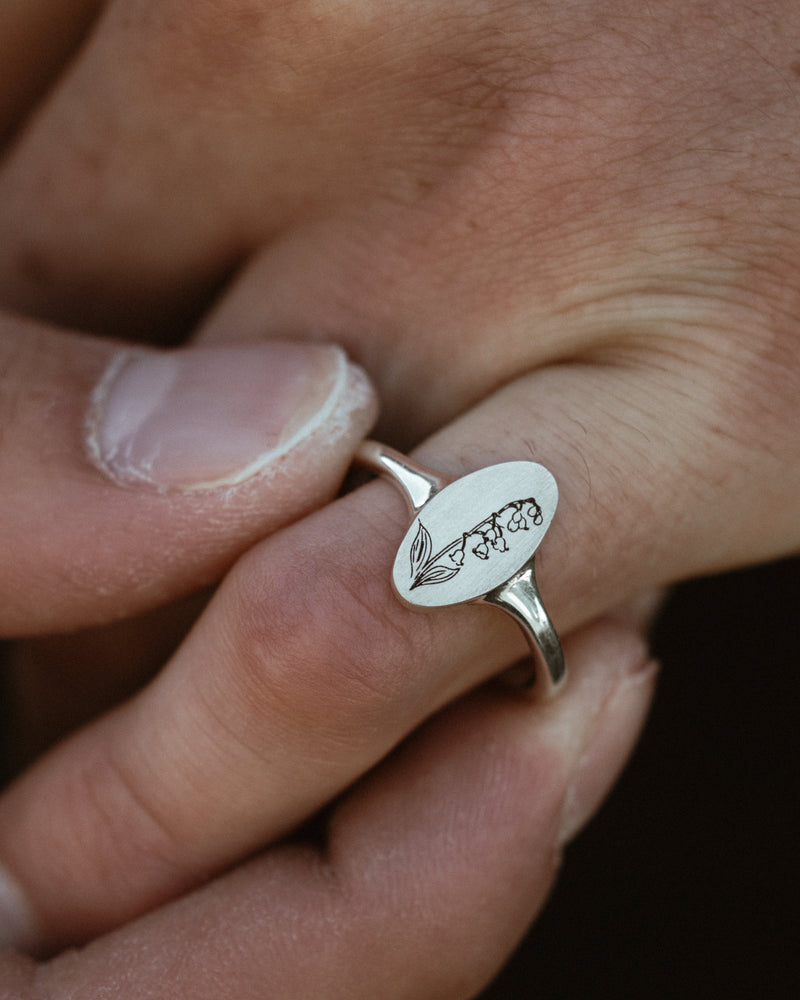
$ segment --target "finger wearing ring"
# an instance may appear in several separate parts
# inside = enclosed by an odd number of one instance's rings
[[[501,608],[521,626],[533,654],[533,668],[529,676],[537,695],[550,695],[560,688],[566,675],[562,646],[540,597],[534,571],[535,554],[554,516],[558,499],[557,481],[543,465],[528,461],[514,461],[483,468],[453,481],[386,446],[371,440],[364,441],[356,453],[356,461],[391,481],[403,494],[413,520],[397,551],[392,573],[393,589],[401,602],[417,609],[431,609],[466,603],[486,604]]]

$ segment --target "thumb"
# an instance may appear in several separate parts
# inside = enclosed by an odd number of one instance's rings
[[[326,500],[337,488],[354,448],[373,421],[376,402],[365,376],[335,346],[277,341],[161,352],[63,332],[4,315],[0,319],[0,527],[0,634],[6,637],[85,627],[138,613],[215,580],[248,544]]]

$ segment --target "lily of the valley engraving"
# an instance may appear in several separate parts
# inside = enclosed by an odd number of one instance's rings
[[[471,554],[483,561],[490,560],[493,552],[501,553],[509,551],[507,534],[530,530],[531,525],[540,526],[543,521],[542,509],[533,497],[510,502],[452,541],[436,553],[432,554],[433,545],[430,533],[421,522],[410,550],[411,578],[410,590],[425,586],[441,584],[451,579],[461,571],[467,554]]]

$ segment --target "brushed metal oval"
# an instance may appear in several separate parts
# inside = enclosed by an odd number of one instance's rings
[[[558,499],[558,491],[554,476],[538,463],[518,461],[505,463],[478,470],[448,485],[429,500],[412,523],[398,550],[392,573],[394,587],[400,599],[413,606],[435,608],[477,600],[504,583],[523,567],[539,546],[554,516]]]

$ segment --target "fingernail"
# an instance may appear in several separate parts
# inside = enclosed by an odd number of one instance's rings
[[[600,699],[583,730],[580,748],[573,756],[571,776],[568,783],[562,811],[559,846],[571,840],[593,815],[612,787],[624,766],[639,734],[651,697],[658,666],[654,660],[639,658],[618,674],[616,683],[606,697]]]
[[[30,909],[26,902],[24,894],[15,879],[4,869],[0,866],[0,949],[11,948],[26,950],[34,946],[34,923]]]
[[[93,393],[87,423],[87,450],[92,461],[113,480],[127,486],[145,485],[161,490],[199,490],[236,485],[264,471],[311,433],[334,422],[342,407],[361,406],[368,391],[366,377],[360,374],[361,398],[352,398],[354,366],[349,365],[343,351],[335,346],[282,341],[269,341],[257,344],[182,349],[165,353],[126,351],[116,356]]]

